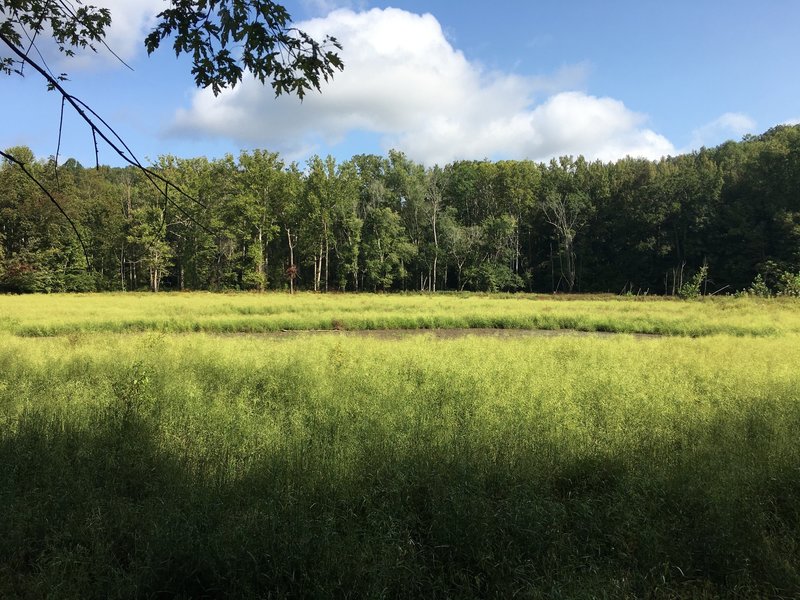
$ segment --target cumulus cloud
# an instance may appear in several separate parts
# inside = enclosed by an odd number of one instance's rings
[[[703,146],[709,147],[716,145],[733,138],[739,139],[745,134],[754,132],[757,126],[755,121],[747,115],[740,113],[728,112],[714,120],[694,130],[691,137],[690,149],[697,149]]]
[[[385,148],[396,148],[427,164],[474,158],[529,158],[539,160],[565,154],[582,154],[587,157],[609,160],[628,155],[656,158],[675,151],[669,140],[646,128],[646,118],[613,98],[600,98],[576,91],[585,76],[585,66],[572,66],[545,78],[487,71],[452,46],[435,17],[389,8],[357,12],[339,9],[326,16],[301,23],[297,26],[318,37],[331,33],[344,43],[345,70],[318,94],[309,94],[302,104],[292,97],[274,98],[272,90],[249,80],[215,98],[209,91],[196,91],[189,107],[178,111],[168,133],[188,137],[224,137],[244,145],[270,147],[292,156],[305,152],[319,143],[334,144],[355,130],[379,135]]]
[[[92,4],[109,9],[112,17],[112,24],[107,36],[106,41],[110,48],[118,55],[127,60],[144,50],[143,39],[155,24],[157,14],[166,8],[164,0],[92,0]]]

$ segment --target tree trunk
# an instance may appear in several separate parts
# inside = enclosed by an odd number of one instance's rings
[[[514,267],[514,271],[517,275],[519,274],[520,240],[520,231],[521,215],[518,215],[517,220],[517,225],[515,229],[515,246]]]
[[[263,293],[265,288],[264,254],[263,235],[262,227],[258,226],[258,250],[256,268],[259,292]]]
[[[571,235],[566,235],[564,243],[565,247],[566,267],[565,271],[568,287],[568,292],[572,293],[575,282],[576,275],[575,262],[575,256],[574,252],[573,239]]]
[[[313,284],[313,288],[314,292],[318,292],[320,288],[321,274],[322,270],[323,250],[322,244],[320,242],[319,251],[314,253],[314,265]]]
[[[124,243],[121,247],[120,258],[120,267],[121,287],[123,292],[126,291],[125,272],[125,250]]]
[[[289,278],[290,284],[290,293],[294,295],[294,281],[296,272],[295,269],[294,257],[293,250],[294,246],[291,235],[290,228],[287,227],[286,230],[287,234],[288,246],[290,254]]]
[[[325,272],[324,287],[326,293],[329,289],[329,259],[330,251],[329,236],[328,231],[327,222],[324,223],[325,249]]]
[[[436,287],[437,269],[439,249],[438,242],[438,237],[436,223],[436,207],[434,207],[433,217],[432,220],[433,226],[434,248],[434,256],[432,272],[432,292],[436,292]]]

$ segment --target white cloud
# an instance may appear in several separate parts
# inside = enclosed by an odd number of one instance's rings
[[[530,158],[539,160],[565,154],[582,154],[588,158],[613,159],[629,154],[654,158],[675,152],[669,141],[645,127],[645,117],[628,109],[621,101],[573,91],[585,79],[585,66],[568,67],[549,77],[530,77],[487,71],[467,58],[448,41],[436,17],[389,8],[358,12],[342,10],[297,25],[317,37],[332,33],[344,44],[345,69],[319,94],[309,94],[302,104],[292,97],[274,98],[272,90],[249,80],[216,98],[208,91],[195,91],[190,108],[178,110],[169,133],[190,137],[221,136],[249,146],[260,145],[292,155],[307,151],[315,142],[335,143],[354,130],[368,131],[379,135],[385,148],[393,147],[406,151],[410,156],[428,164],[463,158]]]
[[[542,160],[556,156],[581,154],[590,159],[612,160],[628,155],[655,158],[674,153],[674,148],[664,137],[639,127],[644,119],[626,108],[621,102],[608,98],[598,98],[578,92],[563,92],[553,96],[532,110],[525,110],[507,114],[479,116],[470,121],[460,122],[445,118],[431,121],[428,128],[429,135],[421,135],[417,131],[397,137],[394,145],[427,162],[447,162],[455,158],[474,158],[504,156]]]
[[[733,138],[739,139],[744,135],[755,131],[757,124],[753,119],[742,113],[727,112],[714,120],[694,130],[692,134],[689,150],[697,149],[703,146],[709,147],[717,145]]]

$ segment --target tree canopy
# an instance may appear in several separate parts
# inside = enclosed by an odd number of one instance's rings
[[[328,36],[319,41],[291,25],[291,17],[285,7],[270,0],[170,0],[168,8],[158,14],[156,28],[144,39],[148,53],[153,53],[167,39],[174,38],[173,48],[177,56],[189,54],[193,62],[192,73],[198,86],[210,88],[216,96],[222,89],[235,86],[247,72],[264,84],[270,82],[276,94],[293,93],[301,99],[309,89],[319,89],[343,64],[337,52],[342,47],[335,38]],[[170,185],[181,196],[198,205],[203,205],[160,172],[145,166],[112,127],[85,102],[68,92],[64,85],[66,74],[55,75],[46,63],[37,45],[37,38],[43,35],[52,37],[61,53],[71,57],[79,48],[95,51],[101,45],[114,54],[104,40],[113,17],[108,9],[64,0],[1,0],[0,5],[0,40],[11,55],[0,55],[0,72],[23,76],[27,66],[43,77],[49,87],[62,95],[62,124],[64,108],[68,103],[85,122],[93,135],[98,169],[99,165],[98,138],[104,142],[125,161],[140,170],[151,184],[163,194],[165,205],[170,204],[186,217],[193,219],[190,213],[169,195]],[[84,251],[85,264],[90,267],[90,257],[80,232],[49,188],[29,169],[26,161],[10,152],[0,152],[1,157],[17,166],[48,198],[68,222]],[[61,131],[59,127],[54,168],[58,168]],[[33,50],[38,59],[31,56]]]
[[[150,169],[201,203],[181,210],[148,182],[147,174],[132,167],[88,169],[69,159],[59,168],[60,186],[55,195],[83,238],[93,269],[82,264],[80,246],[63,216],[14,164],[0,164],[0,288],[9,291],[51,291],[119,289],[282,289],[391,291],[396,290],[560,291],[690,295],[751,289],[757,294],[800,295],[800,127],[779,127],[746,140],[656,161],[628,158],[609,163],[566,157],[543,164],[530,161],[462,161],[427,169],[398,151],[387,156],[359,155],[343,162],[314,156],[303,166],[287,163],[277,154],[261,150],[215,159],[161,157]],[[55,189],[53,160],[36,160],[28,148],[12,148],[6,152],[22,158],[45,185]]]

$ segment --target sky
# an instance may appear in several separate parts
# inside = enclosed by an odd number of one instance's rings
[[[68,91],[91,106],[121,136],[139,159],[152,162],[162,155],[217,158],[255,148],[279,152],[286,160],[303,162],[315,154],[345,160],[359,153],[385,154],[393,148],[428,166],[459,160],[531,159],[542,162],[564,154],[608,161],[630,156],[655,159],[717,145],[782,124],[800,123],[800,34],[800,3],[796,0],[574,0],[570,2],[516,1],[445,1],[293,0],[284,2],[298,27],[316,36],[335,35],[342,44],[345,70],[302,102],[291,96],[275,97],[273,90],[249,79],[218,96],[194,86],[189,60],[176,58],[168,44],[148,58],[142,42],[166,0],[93,0],[87,3],[109,7],[113,18],[108,44],[133,70],[103,51],[66,60],[45,43],[40,49],[52,71],[69,74]],[[27,144],[40,159],[56,153],[61,99],[30,69],[24,77],[1,76],[0,148]],[[96,161],[91,133],[72,112],[65,115],[60,158],[73,157],[88,166]],[[100,163],[120,166],[122,159],[100,145]]]

